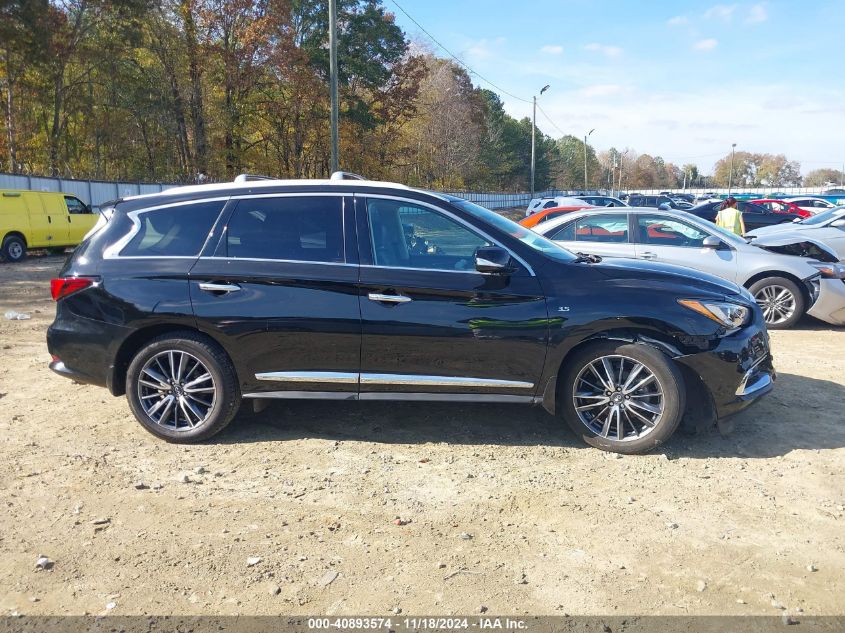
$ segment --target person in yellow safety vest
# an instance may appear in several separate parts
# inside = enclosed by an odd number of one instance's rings
[[[741,236],[745,233],[745,227],[742,214],[737,208],[737,202],[735,198],[729,197],[722,205],[716,217],[715,222],[718,226]]]

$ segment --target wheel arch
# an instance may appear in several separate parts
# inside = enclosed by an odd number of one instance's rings
[[[747,289],[757,282],[770,277],[779,277],[788,279],[796,284],[801,291],[807,308],[812,305],[812,298],[807,283],[796,275],[786,271],[780,271],[769,270],[756,273],[741,284]]]
[[[115,396],[125,395],[125,388],[126,376],[129,365],[134,357],[141,348],[153,339],[163,335],[172,335],[180,333],[187,333],[204,338],[210,343],[218,347],[232,360],[227,351],[212,337],[196,328],[189,327],[184,324],[170,323],[162,323],[145,327],[134,332],[123,340],[114,355],[114,362],[109,372],[108,379],[108,388],[111,394]]]
[[[557,364],[555,375],[549,379],[542,397],[542,406],[552,415],[559,414],[560,390],[564,366],[573,356],[586,347],[601,341],[614,340],[624,343],[635,343],[651,345],[673,359],[683,356],[685,352],[678,348],[678,341],[671,336],[655,329],[640,327],[625,327],[623,328],[608,328],[593,332],[568,349]],[[687,432],[699,432],[715,424],[717,416],[715,406],[711,392],[700,376],[683,362],[676,363],[684,380],[686,403],[681,425]]]

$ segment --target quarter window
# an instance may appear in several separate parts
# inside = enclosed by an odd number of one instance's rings
[[[227,253],[228,257],[340,263],[344,261],[342,198],[335,196],[289,197],[246,199],[239,202],[229,222],[227,232]]]
[[[121,251],[120,256],[150,256],[169,257],[198,255],[210,232],[212,227],[224,204],[224,200],[186,205],[181,205],[139,213],[140,229]]]
[[[479,247],[491,245],[490,242],[451,218],[430,209],[408,202],[383,199],[368,199],[367,210],[373,248],[373,262],[379,266],[450,270],[475,271],[475,252]]]
[[[639,215],[637,220],[639,229],[639,243],[661,246],[701,247],[708,234],[684,222],[667,217]]]

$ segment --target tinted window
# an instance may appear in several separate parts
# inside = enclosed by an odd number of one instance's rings
[[[198,255],[225,201],[215,201],[173,207],[143,212],[138,215],[140,229],[127,245],[121,251],[120,256],[193,256]]]
[[[739,210],[744,213],[764,213],[766,210],[761,206],[756,204],[745,202],[739,201],[738,206]]]
[[[638,215],[639,243],[661,246],[700,247],[708,234],[684,222],[667,217]]]
[[[626,214],[614,214],[612,215],[600,215],[590,216],[578,219],[574,224],[575,240],[579,242],[628,243],[628,219]]]
[[[65,196],[66,205],[70,214],[88,214],[92,211],[82,202],[78,199],[74,197],[70,196]]]
[[[546,236],[550,239],[557,241],[575,241],[575,223],[571,222],[559,228]]]
[[[227,233],[227,252],[229,257],[324,262],[344,262],[342,198],[335,196],[302,196],[240,200],[230,220]]]
[[[543,205],[544,210],[545,209],[550,208],[557,206],[557,205],[556,201],[552,200],[547,202]]]
[[[475,270],[475,252],[479,247],[491,245],[488,241],[454,220],[431,209],[408,202],[382,199],[368,199],[367,208],[375,265],[382,266],[450,270]]]

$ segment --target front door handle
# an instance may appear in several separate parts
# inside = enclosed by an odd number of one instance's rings
[[[236,292],[241,290],[241,286],[237,284],[220,283],[210,282],[201,282],[199,285],[199,289],[207,292],[226,293]]]
[[[368,299],[372,301],[380,302],[393,303],[406,303],[413,300],[409,297],[401,295],[392,295],[377,293],[368,293]]]
[[[657,254],[652,252],[644,252],[640,254],[640,258],[648,260],[653,260],[658,258]]]

